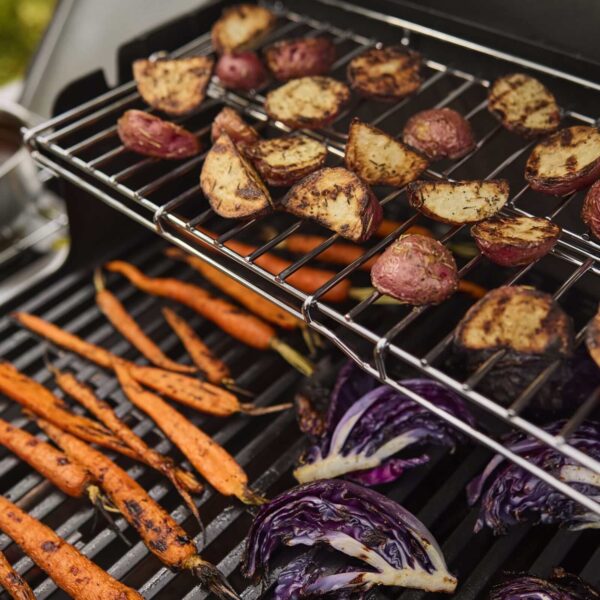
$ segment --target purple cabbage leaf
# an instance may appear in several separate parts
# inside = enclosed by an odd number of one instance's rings
[[[325,432],[318,444],[313,445],[305,454],[294,474],[300,483],[317,480],[345,476],[366,485],[377,485],[395,480],[407,469],[426,463],[430,459],[427,454],[409,458],[400,458],[395,455],[409,447],[417,447],[429,443],[454,448],[457,444],[466,443],[465,436],[444,420],[389,386],[380,386],[370,390],[356,401],[348,402],[349,382],[338,387],[343,391],[344,403],[338,400],[330,415]],[[438,383],[423,379],[401,380],[402,385],[467,423],[474,425],[474,419],[459,396]],[[352,393],[361,393],[366,386],[360,388]],[[342,403],[346,408],[344,412],[340,410]]]
[[[448,572],[443,555],[435,539],[420,521],[397,503],[374,491],[344,480],[324,480],[298,486],[283,493],[261,507],[250,529],[245,554],[244,571],[250,578],[258,574],[267,574],[269,562],[275,550],[282,546],[326,546],[358,561],[366,566],[327,574],[301,564],[297,567],[307,578],[306,584],[300,588],[293,582],[298,580],[298,573],[288,573],[283,582],[280,575],[279,585],[286,585],[297,594],[320,595],[332,592],[363,592],[377,585],[410,587],[437,592],[453,592],[457,584],[457,579]],[[282,595],[281,589],[279,599],[295,597]]]
[[[559,524],[574,530],[600,527],[600,517],[519,466],[496,454],[481,474],[467,485],[467,495],[470,506],[481,500],[481,511],[475,527],[476,532],[487,526],[497,534],[503,534],[511,526],[524,522],[536,524]],[[506,437],[502,443],[505,447],[596,501],[600,501],[600,475],[584,467],[534,438],[520,432]],[[600,461],[600,423],[588,421],[581,424],[568,440],[570,445]],[[556,436],[565,422],[560,420],[544,428],[550,433]]]

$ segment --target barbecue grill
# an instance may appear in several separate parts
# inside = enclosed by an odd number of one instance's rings
[[[94,306],[91,270],[103,258],[124,258],[151,275],[196,280],[190,269],[163,257],[164,243],[143,232],[144,228],[204,260],[303,320],[331,343],[323,360],[341,364],[340,351],[376,377],[432,410],[479,442],[452,454],[432,450],[433,461],[386,487],[385,493],[415,513],[439,540],[451,570],[459,576],[458,599],[479,598],[504,571],[530,571],[545,577],[557,563],[597,584],[600,553],[595,535],[521,526],[499,539],[486,531],[471,536],[477,510],[466,507],[464,485],[487,463],[490,449],[503,454],[599,514],[599,504],[502,447],[496,435],[511,428],[525,431],[600,474],[600,463],[568,444],[568,437],[585,418],[597,414],[600,380],[570,413],[560,436],[551,436],[526,414],[528,406],[559,365],[553,362],[505,408],[481,392],[481,384],[502,355],[498,352],[465,379],[450,361],[452,331],[472,301],[459,294],[438,307],[382,307],[377,291],[342,305],[331,305],[321,297],[347,276],[358,286],[369,285],[359,266],[411,226],[425,221],[407,208],[403,190],[377,189],[386,217],[403,219],[404,224],[384,239],[368,241],[365,255],[337,272],[329,282],[310,296],[288,283],[289,276],[305,265],[319,266],[314,259],[339,238],[285,214],[240,223],[219,218],[208,208],[197,185],[203,154],[175,165],[131,155],[119,143],[114,122],[126,108],[145,108],[130,78],[131,60],[163,50],[178,56],[211,53],[209,27],[227,3],[219,2],[121,47],[119,61],[123,84],[109,90],[93,75],[68,87],[59,100],[60,115],[24,133],[35,160],[63,180],[73,242],[68,267],[31,291],[26,300],[15,300],[10,306],[32,312],[131,359],[137,354],[113,332]],[[550,255],[527,267],[507,271],[493,266],[478,254],[465,254],[466,228],[436,225],[436,237],[456,250],[461,275],[489,287],[512,283],[529,284],[551,293],[575,319],[578,347],[597,305],[600,268],[600,245],[589,236],[578,219],[583,193],[553,199],[536,194],[523,184],[523,166],[532,145],[506,132],[486,110],[487,86],[495,76],[515,70],[528,70],[551,88],[564,108],[563,125],[595,124],[594,104],[600,97],[600,83],[396,17],[337,0],[305,2],[301,14],[294,2],[267,5],[278,14],[278,23],[263,43],[290,36],[327,34],[339,49],[332,76],[344,79],[345,66],[357,54],[380,43],[402,43],[425,56],[424,83],[415,95],[391,106],[355,99],[331,126],[307,133],[325,142],[330,166],[341,163],[348,124],[354,115],[397,135],[410,114],[424,108],[449,106],[458,110],[470,120],[479,142],[472,152],[458,161],[438,163],[427,171],[428,178],[508,178],[513,193],[504,213],[549,217],[563,227],[562,237]],[[129,550],[110,528],[91,529],[92,511],[65,497],[9,455],[0,462],[5,493],[95,559],[99,564],[149,598],[205,598],[190,575],[169,573],[138,543]],[[258,418],[238,417],[225,421],[198,415],[189,415],[228,449],[249,472],[252,485],[271,496],[293,484],[291,468],[305,445],[290,413]],[[113,377],[77,357],[56,353],[4,316],[1,321],[0,356],[42,383],[52,386],[44,361],[45,351],[115,405],[142,436],[162,450],[171,448],[152,423],[125,400]],[[190,313],[189,321],[232,366],[238,385],[256,391],[259,406],[291,399],[300,376],[273,354],[257,355]],[[240,555],[251,514],[208,491],[200,500],[207,528],[206,558],[217,564],[246,599],[270,596],[268,588],[250,584],[239,575]],[[270,121],[262,108],[265,92],[231,93],[212,81],[205,101],[196,112],[177,121],[207,142],[212,119],[225,104],[237,109],[268,137],[289,131],[282,123]],[[162,349],[174,356],[182,350],[160,317],[159,302],[140,293],[117,277],[110,276],[107,283]],[[398,384],[399,377],[418,373],[439,381],[467,399],[482,426],[475,429]],[[277,274],[267,273],[255,261],[297,231],[325,234],[328,240]],[[198,533],[176,494],[152,472],[119,458],[156,498],[193,532]],[[59,597],[60,592],[24,557],[15,564],[37,587],[38,598]],[[423,591],[376,590],[372,597],[422,598]],[[224,245],[232,239],[252,242],[258,248],[245,257]],[[6,402],[7,415],[25,423]],[[207,227],[219,234],[214,240],[199,227]],[[9,539],[2,537],[0,548],[7,548]],[[128,217],[119,221],[113,208]]]

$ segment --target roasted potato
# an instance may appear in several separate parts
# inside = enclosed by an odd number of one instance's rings
[[[133,63],[133,72],[138,91],[146,103],[155,108],[171,115],[180,115],[188,112],[199,106],[205,98],[206,90],[212,74],[214,63],[213,58],[206,56],[196,56],[186,58],[150,60],[138,60]]]
[[[355,118],[351,124],[345,152],[345,163],[348,168],[358,174],[363,180],[372,185],[387,185],[397,187],[401,187],[418,178],[428,165],[428,161],[421,155],[381,130]]]
[[[282,205],[285,210],[299,217],[313,219],[322,225],[338,233],[343,237],[355,242],[365,241],[374,233],[382,219],[382,209],[377,199],[368,186],[353,173],[341,167],[324,168],[309,175],[295,185],[282,200]]]
[[[181,159],[193,156],[199,153],[201,148],[198,138],[184,128],[143,111],[131,109],[125,112],[118,121],[117,130],[119,137],[126,148],[143,155],[166,159]]]
[[[590,355],[596,364],[600,367],[600,305],[598,311],[587,327],[585,340],[586,342],[586,346]]]
[[[224,107],[216,116],[212,123],[211,132],[211,139],[213,143],[225,132],[237,146],[242,149],[257,142],[260,138],[256,129],[244,121],[240,114],[230,107]]]
[[[270,117],[281,122],[294,129],[306,128],[312,129],[324,126],[334,120],[350,97],[350,91],[345,84],[329,77],[316,76],[295,79],[268,93],[265,102],[265,109]]]
[[[401,47],[392,46],[381,48],[375,48],[362,53],[350,62],[347,69],[347,76],[352,88],[363,96],[382,101],[395,101],[403,98],[418,90],[422,82],[420,73],[421,65],[421,56],[417,53]]]
[[[410,234],[402,236],[393,242],[376,261],[371,270],[371,280],[374,287],[380,292],[412,305],[438,304],[454,293],[458,284],[458,276],[456,263],[450,251],[437,240],[419,234]]]
[[[276,20],[275,15],[266,8],[252,4],[240,4],[225,9],[221,17],[213,26],[211,32],[212,43],[216,52],[220,53],[238,51],[248,49],[256,45],[262,36],[272,28]]]
[[[256,53],[252,51],[242,51],[244,52],[228,53],[222,54],[216,65],[215,72],[222,86],[228,89],[248,91],[260,88],[266,83],[268,76],[266,71],[260,59]]]
[[[557,242],[562,229],[557,225],[543,218],[520,216],[509,217],[497,216],[478,223],[471,228],[471,234],[482,253],[493,262],[502,266],[511,267],[529,264],[547,254]]]
[[[425,154],[430,160],[437,160],[445,158],[456,159],[465,155],[475,147],[475,141],[471,127],[468,121],[456,111],[448,108],[423,110],[412,116],[407,122],[403,131],[403,142]]]
[[[267,48],[264,53],[267,66],[277,80],[284,81],[295,78],[310,76],[324,75],[329,72],[335,60],[336,52],[335,45],[328,37],[322,37],[290,39],[278,41]]]
[[[584,201],[581,214],[582,220],[589,228],[591,232],[596,238],[600,239],[600,180],[591,186],[586,195]]]
[[[207,198],[213,210],[219,215],[226,218],[238,218],[242,219],[255,217],[269,212],[272,207],[272,202],[269,192],[252,166],[237,148],[229,136],[225,133],[219,137],[206,156],[200,176],[201,189]]]
[[[266,140],[261,140],[246,149],[246,154],[262,177],[269,185],[278,186],[290,185],[298,181],[310,173],[322,167],[327,157],[327,149],[325,145],[314,139],[301,135],[295,135]]]
[[[594,127],[584,126],[574,126],[556,132],[536,145],[529,157],[525,169],[525,177],[532,189],[545,193],[555,195],[561,195],[568,194],[589,185],[600,177],[600,131]]]
[[[481,389],[506,405],[512,403],[526,387],[547,365],[556,360],[566,361],[572,354],[574,345],[573,325],[571,319],[549,295],[529,287],[521,286],[504,286],[489,292],[469,309],[455,331],[454,342],[455,348],[461,357],[466,359],[467,369],[474,370],[483,364],[491,355],[500,350],[504,351],[503,356],[481,383]],[[556,393],[567,369],[566,362],[563,370],[557,370],[556,377],[534,400],[536,407],[546,410],[556,408],[561,402]]]
[[[417,181],[408,185],[408,199],[411,206],[423,214],[435,220],[456,225],[475,222],[489,218],[500,210],[508,200],[509,194],[509,186],[508,181],[501,179],[496,180],[450,181],[439,180],[435,181]]]
[[[538,80],[521,72],[504,76],[496,80],[490,88],[488,96],[488,107],[491,113],[498,117],[506,129],[524,137],[529,138],[552,133],[559,127],[561,118],[560,110],[552,93]]]

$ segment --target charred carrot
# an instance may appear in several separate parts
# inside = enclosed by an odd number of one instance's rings
[[[225,294],[243,305],[251,312],[271,323],[285,329],[296,329],[300,322],[293,316],[270,301],[264,298],[231,278],[197,257],[188,254],[174,247],[170,247],[166,251],[167,256],[186,262],[195,269],[206,279]]]
[[[203,560],[198,554],[194,544],[185,531],[143,488],[122,469],[107,457],[76,437],[65,432],[46,421],[38,420],[39,425],[53,441],[59,445],[71,459],[76,461],[88,470],[96,480],[130,525],[137,530],[148,549],[172,570],[191,570],[220,598],[238,598],[220,572],[211,564]]]
[[[12,567],[6,558],[4,554],[0,552],[0,584],[13,600],[36,600],[33,591],[27,583]]]
[[[148,415],[164,433],[182,452],[203,477],[220,493],[227,496],[235,496],[246,503],[258,503],[262,500],[249,489],[247,475],[230,454],[175,409],[156,395],[143,389],[135,380],[125,366],[116,363],[115,369],[119,382],[127,398],[137,407]]]
[[[0,529],[14,541],[59,587],[76,600],[144,600],[139,593],[119,582],[65,541],[49,528],[23,511],[4,497],[0,496]]]
[[[99,268],[94,274],[94,282],[96,289],[96,302],[99,308],[117,331],[126,339],[146,358],[157,367],[181,373],[192,373],[196,371],[195,367],[187,365],[182,365],[168,358],[161,350],[143,331],[115,295],[106,288]]]
[[[111,407],[104,401],[97,397],[89,387],[81,383],[70,373],[62,372],[53,366],[51,369],[57,383],[61,389],[72,397],[88,410],[100,421],[117,437],[131,448],[146,464],[160,472],[171,481],[196,519],[200,522],[200,518],[197,507],[190,495],[189,491],[196,493],[201,493],[203,488],[194,475],[188,471],[176,467],[173,460],[152,449],[126,425],[119,419]]]
[[[149,278],[133,265],[122,261],[112,261],[105,266],[108,270],[122,274],[136,287],[147,293],[176,301],[187,306],[215,324],[221,329],[233,337],[252,347],[263,350],[273,349],[304,375],[310,375],[313,370],[312,364],[300,354],[277,337],[274,328],[260,319],[223,299],[213,296],[200,287],[172,278]]]

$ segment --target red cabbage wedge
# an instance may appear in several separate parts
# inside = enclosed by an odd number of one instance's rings
[[[433,592],[453,592],[458,584],[456,578],[448,572],[441,550],[432,535],[419,520],[398,504],[382,495],[353,483],[341,480],[324,480],[294,487],[261,507],[250,529],[245,553],[245,574],[250,577],[266,572],[270,560],[275,550],[281,546],[327,546],[349,557],[349,561],[360,560],[357,567],[328,575],[312,572],[303,585],[288,585],[289,594],[280,593],[279,600],[337,592],[361,592],[378,585],[410,587]],[[295,580],[294,574],[288,573],[288,579]],[[300,567],[299,572],[307,571]]]

